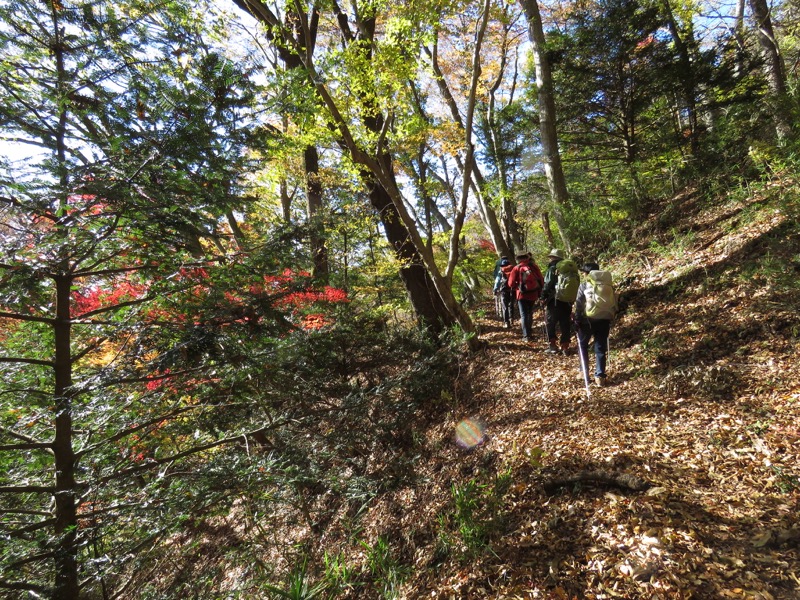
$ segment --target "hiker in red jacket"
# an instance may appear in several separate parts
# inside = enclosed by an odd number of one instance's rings
[[[519,307],[523,341],[530,342],[532,338],[532,325],[534,306],[538,299],[543,285],[543,277],[541,271],[529,254],[521,254],[516,257],[518,263],[511,272],[508,279],[508,284],[514,291]]]

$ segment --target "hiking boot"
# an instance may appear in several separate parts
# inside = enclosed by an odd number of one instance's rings
[[[567,344],[562,344],[561,346],[560,353],[564,356],[569,356],[570,352],[569,345]]]
[[[512,325],[512,323],[510,322],[505,322],[504,326],[505,326],[506,329],[511,329]]]
[[[599,377],[601,376],[596,376],[594,380],[595,380],[595,384],[599,387],[606,387],[607,385],[607,379],[605,376]]]
[[[550,345],[545,351],[546,353],[551,354],[559,354],[559,348],[554,345]]]

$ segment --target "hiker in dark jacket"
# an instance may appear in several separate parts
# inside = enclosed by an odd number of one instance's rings
[[[493,278],[496,279],[505,260],[506,265],[511,262],[507,256],[503,255],[495,262],[493,274]]]
[[[617,308],[616,295],[611,284],[611,276],[609,272],[601,271],[597,263],[590,262],[581,266],[580,270],[585,275],[584,280],[579,287],[575,307],[575,323],[577,332],[578,348],[581,358],[581,366],[584,377],[588,382],[589,356],[588,350],[590,341],[594,338],[595,369],[594,383],[600,387],[606,386],[608,381],[606,370],[609,334],[612,320]],[[595,299],[596,293],[594,287],[598,285],[604,285],[610,287],[610,305],[599,309],[586,306],[597,304]],[[587,316],[587,311],[594,312],[599,316],[592,317]]]
[[[518,263],[512,270],[509,276],[508,283],[514,292],[518,302],[523,341],[530,342],[532,337],[532,325],[534,306],[539,297],[543,282],[542,273],[538,266],[528,254],[521,254],[516,257]]]
[[[546,327],[549,346],[546,350],[547,353],[556,354],[561,353],[565,355],[568,353],[571,336],[571,322],[572,304],[556,299],[556,286],[558,282],[558,276],[557,265],[565,259],[564,252],[559,249],[552,249],[549,255],[550,260],[544,278],[544,284],[542,294],[542,302],[545,308]],[[560,330],[560,341],[557,336],[556,330]],[[556,345],[559,340],[561,345]]]
[[[493,289],[493,293],[500,296],[500,302],[502,315],[505,327],[511,329],[514,315],[513,307],[514,299],[514,295],[512,290],[508,283],[508,279],[514,266],[507,258],[503,257],[500,263],[500,268],[496,275]]]

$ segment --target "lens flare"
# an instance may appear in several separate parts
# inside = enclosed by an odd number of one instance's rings
[[[486,424],[481,418],[473,417],[463,420],[456,425],[456,441],[459,446],[466,449],[471,449],[483,443],[486,438]]]

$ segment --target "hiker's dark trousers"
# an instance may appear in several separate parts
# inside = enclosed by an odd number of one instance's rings
[[[560,329],[560,342],[562,345],[569,344],[571,336],[571,320],[572,304],[570,303],[557,300],[550,300],[546,306],[546,324],[548,340],[552,342],[556,341],[556,329]]]
[[[578,349],[582,357],[582,364],[587,370],[587,377],[589,368],[588,355],[589,342],[594,338],[594,351],[596,360],[595,369],[595,377],[606,377],[606,366],[608,350],[608,343],[611,321],[603,319],[586,319],[579,322],[577,326]]]
[[[522,333],[522,337],[525,339],[530,340],[532,336],[532,325],[534,306],[534,301],[530,300],[520,299],[518,301]]]
[[[514,305],[513,292],[510,290],[498,292],[500,293],[503,320],[506,325],[510,326],[514,318],[514,311],[513,307]]]

